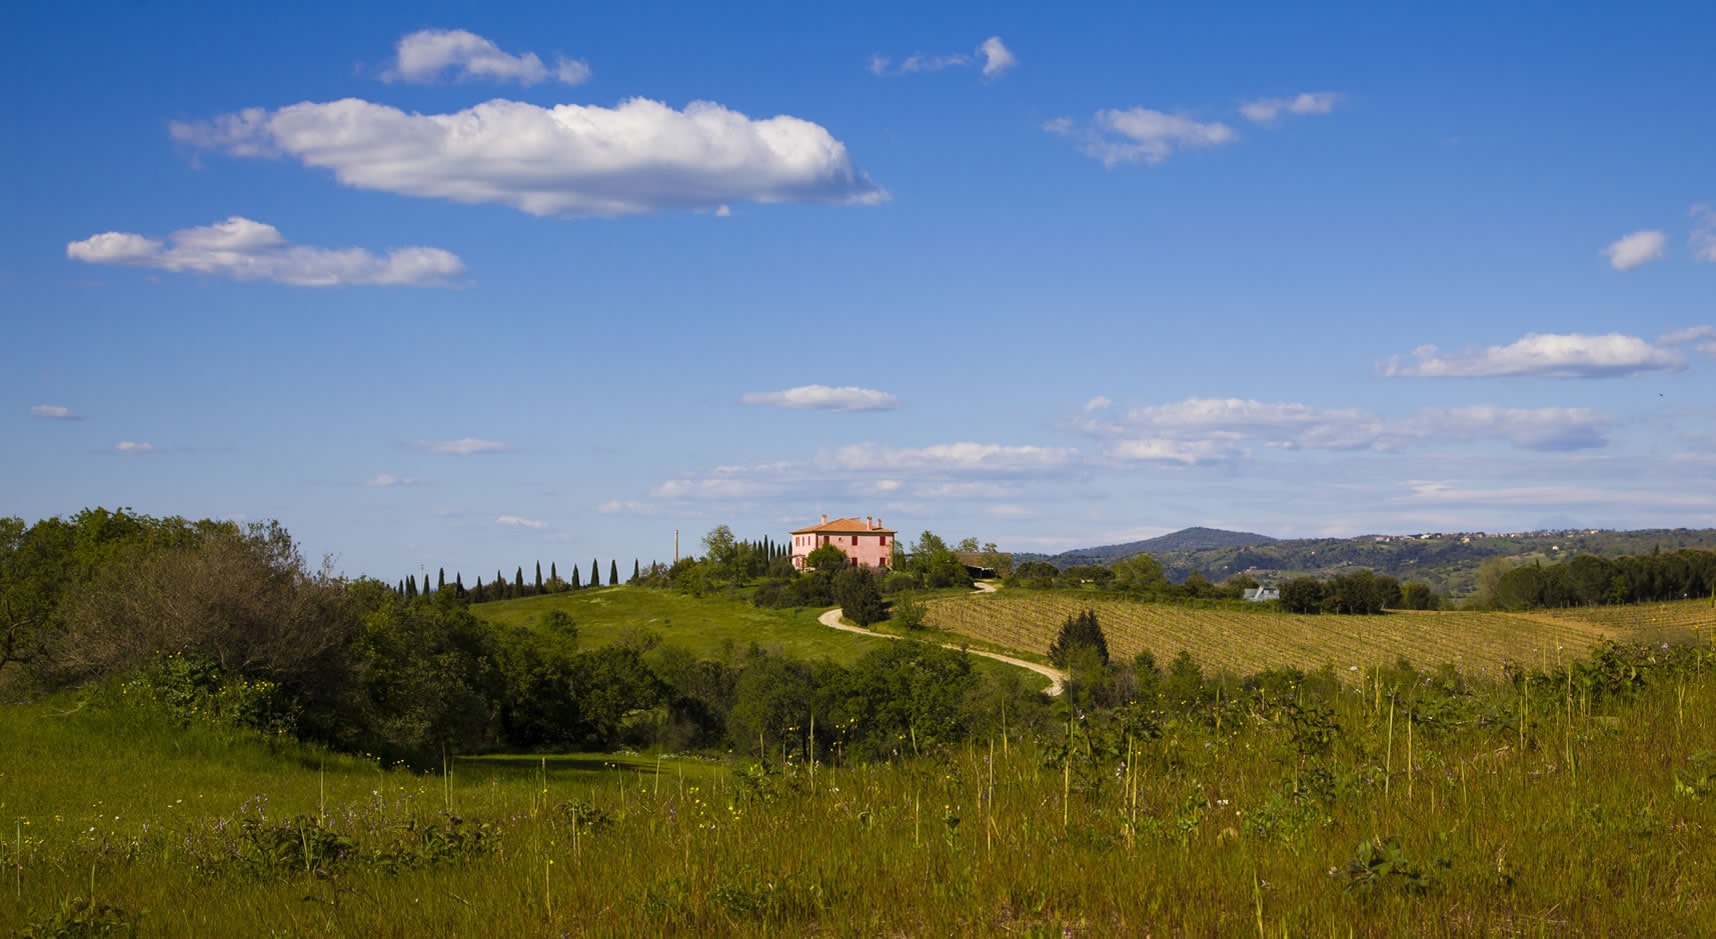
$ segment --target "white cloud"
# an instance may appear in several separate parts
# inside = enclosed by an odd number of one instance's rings
[[[543,530],[549,527],[545,521],[524,518],[513,515],[501,515],[495,519],[495,524],[510,527],[521,527],[536,530]]]
[[[1087,413],[1089,413],[1111,407],[1113,403],[1111,399],[1099,395],[1086,402],[1083,409]]]
[[[1078,141],[1082,152],[1109,167],[1122,163],[1159,164],[1176,150],[1221,145],[1239,139],[1230,127],[1219,122],[1200,122],[1184,116],[1139,107],[1129,109],[1097,111],[1089,125],[1081,125],[1069,118],[1058,118],[1045,123],[1043,130]]]
[[[1258,99],[1242,104],[1239,109],[1242,115],[1253,122],[1266,125],[1275,122],[1281,114],[1309,115],[1330,113],[1343,96],[1336,92],[1309,92],[1290,97]]]
[[[604,514],[625,513],[643,515],[655,515],[660,513],[660,507],[652,503],[634,501],[610,500],[598,504],[597,511]]]
[[[590,78],[590,67],[583,61],[558,58],[552,70],[534,53],[512,55],[504,52],[491,40],[462,29],[426,29],[404,36],[397,45],[395,63],[382,76],[384,81],[435,82],[450,69],[455,80],[515,81],[527,86],[551,79],[570,85],[581,84]]]
[[[1693,227],[1689,240],[1695,259],[1703,262],[1716,263],[1716,212],[1710,205],[1701,203],[1691,206],[1689,214],[1693,220]]]
[[[386,473],[380,473],[365,481],[364,486],[376,487],[412,486],[416,484],[416,480],[406,477],[402,477]]]
[[[898,407],[898,401],[894,395],[881,391],[850,386],[834,387],[819,385],[807,385],[776,392],[752,392],[742,395],[741,402],[750,405],[766,405],[786,408],[828,410],[840,412],[883,410]]]
[[[981,72],[985,78],[995,78],[1019,64],[1016,55],[1008,49],[999,36],[991,36],[980,44],[973,53],[956,53],[936,54],[914,53],[895,64],[892,58],[878,54],[872,56],[867,67],[873,75],[883,76],[938,72],[944,69],[970,67],[982,59]]]
[[[848,446],[818,454],[817,463],[826,468],[850,471],[872,472],[877,470],[898,471],[1008,472],[1033,471],[1066,466],[1078,458],[1077,449],[1027,445],[1015,446],[961,442],[918,448],[896,448],[869,443]]]
[[[1434,503],[1463,503],[1479,505],[1586,505],[1612,509],[1619,506],[1674,508],[1698,508],[1716,505],[1716,499],[1706,495],[1664,490],[1607,489],[1587,486],[1558,485],[1487,488],[1460,488],[1451,483],[1439,481],[1413,481],[1408,484],[1412,494],[1407,501]]]
[[[1506,346],[1496,346],[1444,356],[1434,344],[1415,349],[1416,365],[1402,365],[1398,357],[1391,358],[1382,369],[1389,377],[1495,377],[1594,378],[1621,377],[1650,372],[1679,370],[1685,367],[1684,357],[1673,349],[1651,344],[1641,338],[1614,333],[1598,336],[1578,334],[1529,334]]]
[[[674,499],[709,499],[740,500],[751,499],[768,494],[769,488],[758,481],[734,478],[717,478],[713,479],[689,479],[669,480],[656,487],[651,493],[655,498]]]
[[[1642,230],[1627,235],[1612,243],[1602,250],[1602,255],[1608,258],[1613,269],[1622,271],[1632,269],[1663,257],[1667,237],[1663,232],[1654,230]]]
[[[713,210],[726,203],[824,202],[838,204],[876,204],[888,196],[853,165],[843,144],[816,123],[785,115],[759,120],[710,102],[692,102],[682,112],[646,98],[633,98],[614,108],[565,104],[551,108],[497,99],[451,114],[417,114],[357,99],[320,103],[305,102],[272,111],[254,108],[195,123],[172,123],[172,137],[192,145],[250,158],[286,154],[308,166],[329,169],[344,186],[471,204],[496,203],[544,216],[615,216],[667,209]]]
[[[1221,462],[1241,453],[1232,442],[1223,440],[1196,440],[1184,441],[1165,438],[1121,440],[1108,449],[1109,456],[1123,461],[1150,462],[1166,462],[1193,465]]]
[[[989,517],[1010,519],[1027,518],[1035,514],[1032,510],[1025,506],[1011,503],[1003,503],[989,505],[983,508],[983,514]]]
[[[71,409],[64,406],[52,405],[37,405],[30,408],[30,414],[35,417],[53,420],[78,420],[82,417],[75,413]]]
[[[289,244],[274,226],[235,216],[217,224],[174,231],[166,237],[169,244],[134,233],[108,232],[67,244],[66,257],[88,263],[139,266],[177,272],[189,271],[228,276],[238,280],[263,280],[297,286],[322,287],[360,285],[412,286],[443,286],[466,270],[458,257],[441,249],[416,246],[396,249],[383,258],[359,248],[327,249]]]
[[[982,73],[985,77],[994,77],[1017,66],[1018,62],[1017,58],[1004,44],[999,36],[991,36],[979,46],[979,51],[984,58]]]
[[[1716,357],[1716,327],[1701,325],[1673,331],[1660,337],[1657,341],[1660,346],[1670,346],[1692,344],[1698,351]]]
[[[1410,447],[1501,440],[1526,450],[1566,450],[1605,446],[1610,419],[1588,408],[1507,409],[1484,405],[1461,408],[1424,409],[1405,419],[1388,419],[1357,409],[1322,409],[1296,403],[1273,403],[1239,399],[1189,399],[1169,404],[1134,408],[1119,422],[1084,422],[1073,425],[1090,434],[1121,438],[1107,450],[1111,458],[1129,462],[1174,462],[1189,465],[1217,462],[1247,455],[1246,443],[1282,450],[1392,451]]]
[[[483,453],[502,452],[510,449],[505,443],[466,437],[457,440],[443,441],[432,441],[420,440],[412,443],[412,449],[433,453],[464,456]]]
[[[135,455],[145,454],[154,451],[154,446],[146,442],[121,441],[115,445],[114,449],[121,454]]]

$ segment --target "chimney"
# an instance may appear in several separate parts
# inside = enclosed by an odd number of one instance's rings
[[[874,526],[871,521],[871,516],[865,516],[866,528],[868,530],[873,530]]]
[[[883,527],[882,525],[882,521],[878,515],[875,520],[875,527],[879,529]]]
[[[828,520],[826,513],[821,514],[821,523],[826,524]]]

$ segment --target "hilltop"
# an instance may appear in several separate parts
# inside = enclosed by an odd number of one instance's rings
[[[1195,569],[1216,582],[1243,573],[1268,584],[1299,575],[1328,576],[1346,569],[1367,568],[1405,580],[1420,580],[1455,597],[1471,591],[1478,569],[1486,559],[1561,561],[1582,553],[1614,557],[1690,548],[1716,549],[1716,529],[1650,529],[1631,531],[1572,529],[1508,533],[1443,532],[1390,535],[1375,534],[1345,538],[1277,539],[1257,534],[1204,528],[1188,528],[1156,539],[1069,551],[1043,558],[1061,568],[1083,564],[1106,564],[1144,552],[1161,562],[1171,580],[1182,581]],[[1015,561],[1031,557],[1016,554]]]

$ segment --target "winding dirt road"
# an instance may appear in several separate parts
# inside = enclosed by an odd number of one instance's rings
[[[966,651],[970,654],[985,657],[1034,672],[1049,678],[1051,684],[1045,693],[1052,697],[1062,695],[1064,688],[1065,672],[1043,665],[999,653],[964,647],[954,643],[939,643],[943,648]],[[860,627],[849,625],[842,622],[843,610],[838,607],[822,613],[817,620],[822,624],[831,628],[876,638],[899,639],[905,637],[879,633]],[[987,593],[996,589],[993,585],[980,583],[975,585],[978,590]]]

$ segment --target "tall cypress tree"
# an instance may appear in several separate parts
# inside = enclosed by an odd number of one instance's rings
[[[439,591],[445,589],[444,567],[439,569],[436,589]]]
[[[572,571],[572,578],[570,588],[575,590],[581,588],[580,577],[580,573],[578,568],[575,564]]]
[[[591,587],[597,587],[601,586],[599,570],[599,559],[592,559],[592,567],[590,581]]]
[[[415,575],[408,575],[405,581],[406,588],[405,595],[407,599],[415,598],[417,594],[416,579]]]
[[[617,560],[611,559],[610,566],[609,583],[610,587],[619,584],[617,568]]]
[[[641,580],[641,571],[640,560],[634,557],[634,572],[632,576],[632,582],[635,583]]]
[[[471,595],[474,603],[481,603],[485,601],[484,587],[482,579],[479,575],[477,579],[476,585]]]
[[[540,561],[537,561],[535,567],[535,588],[538,593],[542,592],[543,582],[542,573],[540,567]]]
[[[515,573],[515,589],[522,594],[524,583],[522,570],[522,566],[519,566]]]
[[[557,571],[556,563],[551,562],[550,579],[551,584],[555,585],[556,590],[560,588],[561,584]]]

